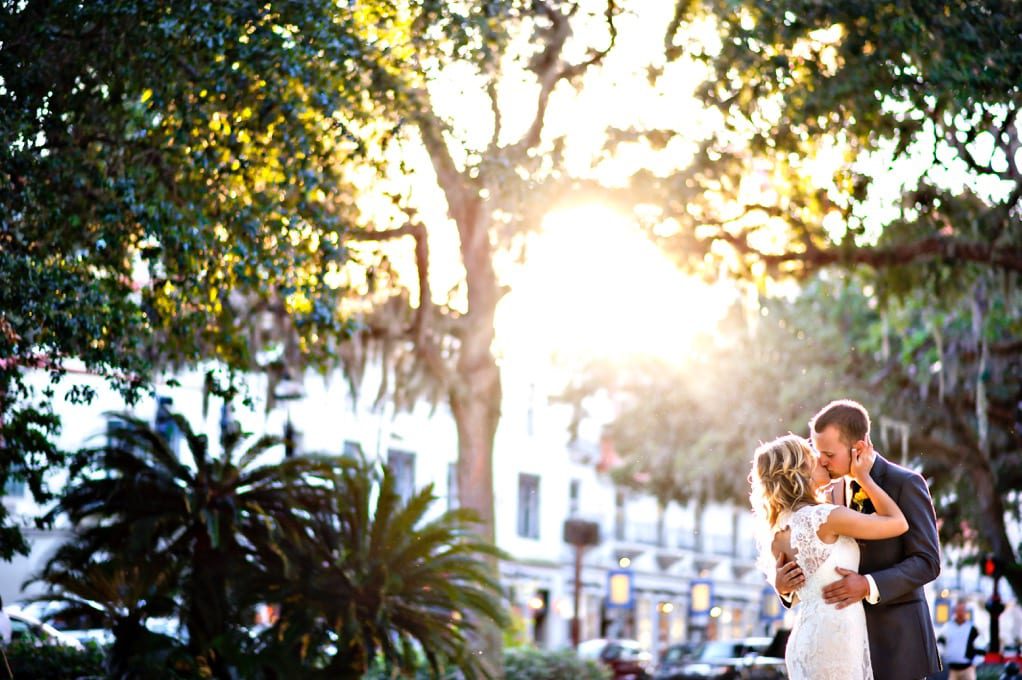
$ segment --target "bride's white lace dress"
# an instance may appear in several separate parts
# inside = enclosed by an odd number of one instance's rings
[[[864,610],[861,602],[841,609],[823,602],[822,587],[841,578],[834,568],[838,566],[857,572],[860,558],[859,547],[854,539],[841,535],[834,544],[823,543],[816,533],[836,505],[822,504],[803,508],[782,518],[778,531],[790,526],[790,541],[796,560],[806,577],[805,583],[797,592],[799,603],[795,615],[795,622],[786,649],[786,664],[791,680],[873,680]]]

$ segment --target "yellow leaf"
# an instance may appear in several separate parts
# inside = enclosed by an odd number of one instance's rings
[[[153,90],[146,88],[143,92],[141,98],[141,103],[145,103],[150,100],[153,94]]]

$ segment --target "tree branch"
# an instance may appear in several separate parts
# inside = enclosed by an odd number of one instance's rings
[[[618,11],[615,0],[608,0],[604,14],[610,31],[610,42],[606,48],[594,51],[588,59],[573,65],[562,65],[561,55],[566,41],[571,34],[570,18],[577,12],[579,5],[574,5],[570,12],[566,14],[553,9],[548,2],[542,1],[536,3],[541,14],[550,19],[551,25],[545,49],[533,61],[532,69],[536,72],[540,87],[536,104],[536,111],[531,125],[523,136],[513,147],[516,151],[522,152],[535,147],[540,141],[550,95],[559,81],[563,79],[569,80],[584,73],[590,67],[600,63],[616,44],[617,30],[614,19]]]
[[[972,142],[981,130],[977,128],[972,131],[964,142],[958,139],[955,128],[949,128],[944,138],[956,149],[959,155],[969,168],[978,173],[995,177],[1008,181],[1017,181],[1010,170],[1013,166],[1009,165],[1009,169],[1002,171],[995,170],[990,163],[980,163],[968,148],[968,144]],[[987,131],[994,136],[996,145],[1002,146],[997,131],[991,128]]]
[[[988,265],[1014,272],[1022,272],[1022,247],[999,247],[993,244],[963,241],[945,236],[933,236],[909,243],[886,247],[858,248],[845,251],[833,248],[803,252],[787,252],[780,254],[764,253],[749,244],[746,235],[734,235],[723,230],[713,237],[728,242],[743,254],[754,255],[771,267],[790,262],[801,262],[811,269],[818,269],[831,264],[862,264],[876,268],[911,264],[916,262],[938,260],[949,262],[971,262]]]
[[[502,114],[499,105],[495,73],[491,73],[487,83],[487,93],[490,101],[491,109],[493,116],[493,130],[490,143],[490,149],[494,150],[498,147],[500,135],[502,130]]]
[[[1008,172],[1017,185],[1022,185],[1022,168],[1020,168],[1018,158],[1022,149],[1022,142],[1020,142],[1018,124],[1017,126],[1018,115],[1022,107],[1014,107],[1007,115],[997,138],[998,142],[1006,155],[1008,166]]]
[[[428,234],[424,225],[418,222],[409,222],[402,226],[390,230],[349,232],[346,237],[358,241],[381,241],[392,240],[411,235],[415,240],[415,252],[419,291],[419,301],[411,331],[417,352],[426,363],[435,377],[445,379],[449,372],[443,360],[441,349],[430,323],[434,311],[429,278],[429,259]]]
[[[439,185],[444,192],[452,214],[457,214],[462,210],[465,196],[465,180],[455,163],[446,142],[443,137],[442,123],[435,115],[428,92],[419,91],[417,95],[422,100],[413,118],[419,131],[436,173]]]

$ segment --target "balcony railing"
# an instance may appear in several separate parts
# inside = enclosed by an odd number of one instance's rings
[[[699,537],[693,529],[686,528],[674,529],[672,535],[672,545],[683,550],[696,550],[699,545]]]
[[[715,555],[726,556],[734,556],[735,552],[733,538],[728,535],[710,535],[708,538],[708,544],[709,552]]]
[[[733,536],[725,534],[701,534],[691,528],[661,527],[654,523],[618,523],[614,525],[613,540],[620,542],[659,547],[674,550],[690,551],[699,554],[708,554],[723,557],[737,558],[748,561],[755,561],[757,548],[753,539],[740,536],[737,541]]]

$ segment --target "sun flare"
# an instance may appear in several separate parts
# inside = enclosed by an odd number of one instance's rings
[[[501,308],[497,321],[499,350],[503,355],[559,356],[574,359],[647,355],[681,360],[695,335],[716,325],[728,306],[730,292],[723,287],[707,285],[680,272],[675,265],[624,216],[597,204],[549,212],[539,233],[530,240],[526,262],[511,281],[512,289]]]

